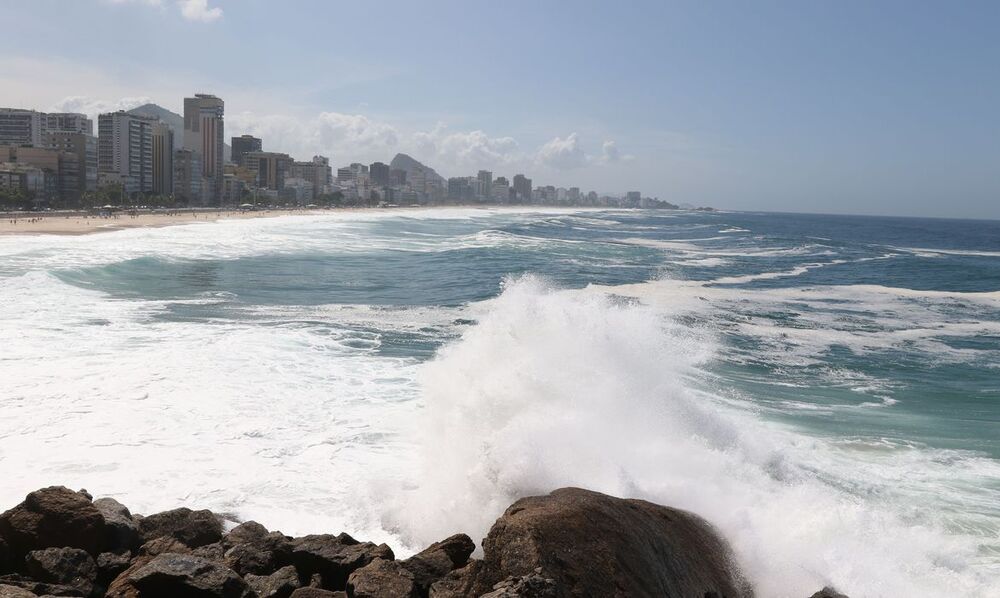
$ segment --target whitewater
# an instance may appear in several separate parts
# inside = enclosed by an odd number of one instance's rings
[[[127,230],[79,237],[0,236],[0,506],[12,506],[37,487],[60,484],[115,498],[144,514],[183,505],[254,519],[290,534],[347,531],[356,537],[387,542],[400,554],[459,531],[481,539],[495,518],[517,497],[571,485],[685,508],[706,517],[730,542],[762,597],[803,597],[829,584],[854,597],[996,597],[1000,592],[1000,222],[762,214],[590,210],[454,208],[296,216]]]

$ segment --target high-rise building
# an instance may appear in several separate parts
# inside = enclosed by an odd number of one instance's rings
[[[127,197],[140,193],[151,193],[153,189],[153,179],[152,130],[157,121],[152,117],[130,114],[123,111],[99,115],[98,164],[99,179],[109,183],[120,183]]]
[[[513,183],[512,187],[514,191],[516,199],[523,202],[530,201],[532,196],[532,180],[526,177],[522,174],[518,174],[513,177]]]
[[[309,182],[312,187],[313,193],[317,195],[325,192],[328,187],[331,183],[331,168],[329,165],[329,159],[323,156],[314,156],[311,162],[293,162],[290,166],[288,170],[287,178],[301,179]]]
[[[407,171],[402,169],[390,169],[389,178],[389,184],[394,187],[397,187],[405,185],[407,181]]]
[[[510,187],[508,180],[504,177],[500,176],[492,183],[491,192],[490,196],[492,200],[501,203],[506,203],[509,201]]]
[[[165,123],[159,121],[152,129],[153,188],[152,192],[158,195],[173,195],[174,171],[173,163],[174,153],[174,133],[171,127]]]
[[[249,152],[262,152],[262,140],[251,135],[246,134],[241,136],[231,138],[231,161],[238,165],[242,165],[242,159],[243,155]]]
[[[214,203],[218,203],[221,196],[224,170],[224,101],[213,95],[196,93],[194,97],[184,99],[184,131],[183,148],[199,154],[203,176],[206,188],[202,192]]]
[[[37,146],[42,144],[42,133],[44,129],[43,122],[44,114],[33,110],[10,108],[0,108],[0,144],[17,146],[28,145]]]
[[[200,154],[187,149],[179,149],[174,151],[173,162],[173,194],[175,198],[190,205],[199,205],[203,202],[202,169],[200,162]]]
[[[372,182],[377,185],[386,186],[390,184],[390,166],[381,162],[376,162],[371,164],[369,169]]]
[[[478,185],[477,195],[481,198],[489,198],[492,192],[493,172],[485,170],[480,170],[477,175]]]
[[[279,191],[283,189],[286,176],[293,163],[292,159],[288,154],[271,152],[250,152],[243,155],[243,161],[246,168],[256,173],[257,187]]]
[[[76,113],[49,113],[42,115],[42,122],[43,132],[72,132],[93,135],[93,121],[84,114]]]
[[[75,172],[75,176],[69,175],[70,180],[61,181],[62,194],[64,201],[75,201],[80,199],[84,193],[93,191],[97,188],[98,176],[98,139],[92,135],[80,132],[50,130],[44,134],[42,144],[45,148],[71,155],[70,159],[75,163],[70,169],[69,165],[63,170]]]

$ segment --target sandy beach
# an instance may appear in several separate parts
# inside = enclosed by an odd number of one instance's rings
[[[243,219],[262,218],[291,215],[323,214],[334,213],[327,210],[271,210],[249,211],[223,210],[174,210],[150,212],[146,211],[136,213],[120,212],[111,216],[100,216],[82,213],[3,213],[0,222],[0,235],[48,234],[59,235],[79,235],[120,230],[131,228],[156,227],[231,219]]]

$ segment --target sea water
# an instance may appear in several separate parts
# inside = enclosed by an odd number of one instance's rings
[[[804,597],[828,583],[853,596],[998,597],[1000,582],[1000,222],[745,213],[455,208],[284,217],[129,230],[81,237],[9,236],[0,240],[0,506],[12,506],[35,488],[57,483],[117,498],[140,513],[187,505],[255,519],[290,534],[346,531],[358,537],[389,543],[401,555],[460,530],[477,539],[516,497],[573,485],[689,509],[707,518],[727,537],[762,597]]]

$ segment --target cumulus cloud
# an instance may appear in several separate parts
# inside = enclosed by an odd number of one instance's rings
[[[223,15],[222,9],[218,7],[209,8],[208,4],[208,0],[179,0],[180,7],[182,16],[187,20],[208,23],[220,19]]]
[[[226,116],[227,131],[237,134],[247,133],[263,138],[264,150],[288,153],[295,157],[305,158],[314,154],[326,155],[335,161],[386,159],[385,156],[396,151],[400,138],[398,130],[389,124],[371,119],[363,115],[332,112],[322,112],[312,119],[280,114],[262,115],[251,112],[243,112]]]
[[[510,136],[498,137],[491,137],[481,130],[462,132],[448,132],[445,123],[439,123],[430,131],[421,131],[413,134],[409,141],[416,153],[427,158],[443,162],[452,167],[475,168],[492,168],[513,163],[523,157],[518,142]]]
[[[544,144],[537,152],[536,157],[539,164],[561,170],[569,170],[584,167],[589,161],[588,157],[581,146],[578,135],[574,132],[564,138],[557,137]]]
[[[52,105],[49,110],[55,112],[68,112],[83,113],[96,120],[98,114],[123,110],[128,110],[154,101],[150,98],[143,96],[125,97],[118,100],[112,101],[85,96],[69,96]]]

